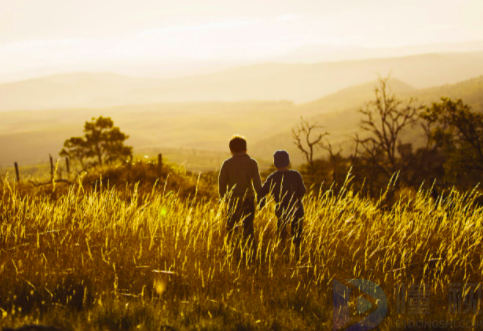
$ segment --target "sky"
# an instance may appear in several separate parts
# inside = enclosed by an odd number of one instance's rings
[[[39,75],[77,70],[114,71],[129,74],[174,75],[236,64],[283,60],[285,55],[292,54],[291,60],[304,62],[304,52],[352,51],[360,48],[368,49],[395,48],[407,46],[446,43],[460,43],[483,40],[483,0],[337,0],[246,0],[240,1],[218,0],[82,0],[0,0],[0,82]]]

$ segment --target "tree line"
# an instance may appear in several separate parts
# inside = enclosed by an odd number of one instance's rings
[[[299,125],[292,130],[293,139],[295,144],[304,156],[305,162],[301,170],[312,184],[333,183],[340,187],[349,173],[353,176],[353,184],[359,189],[375,196],[391,182],[395,189],[405,187],[418,188],[423,182],[433,186],[433,192],[454,186],[466,189],[474,187],[482,180],[483,162],[483,115],[475,112],[460,99],[455,100],[444,97],[428,106],[417,103],[415,99],[401,100],[390,91],[387,78],[380,78],[374,92],[374,99],[359,110],[362,117],[358,132],[351,137],[353,149],[350,154],[344,154],[341,147],[335,149],[328,138],[329,132],[315,122],[302,119]],[[408,132],[417,133],[419,144],[407,138]],[[317,150],[326,150],[326,157],[315,157]]]

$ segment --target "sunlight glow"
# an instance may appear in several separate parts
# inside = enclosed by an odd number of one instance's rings
[[[360,50],[420,45],[474,41],[483,39],[483,22],[480,18],[482,3],[478,0],[437,0],[390,2],[379,0],[361,1],[347,0],[337,2],[308,0],[286,3],[271,0],[260,3],[253,0],[237,3],[229,3],[218,0],[199,1],[191,0],[181,1],[175,4],[164,1],[147,0],[140,3],[125,0],[78,3],[50,0],[39,2],[24,0],[10,1],[0,0],[2,7],[0,14],[0,60],[3,65],[0,71],[0,81],[28,72],[33,76],[37,73],[94,70],[105,70],[144,75],[155,62],[165,76],[175,67],[183,69],[189,64],[196,68],[219,67],[221,63],[236,64],[279,61],[298,62],[335,60],[360,57]],[[457,47],[447,46],[448,50],[458,51]]]

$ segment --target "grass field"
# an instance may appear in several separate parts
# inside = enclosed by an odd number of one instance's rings
[[[90,186],[57,184],[34,188],[4,180],[0,194],[0,326],[18,326],[31,323],[54,324],[69,330],[332,330],[333,320],[333,280],[367,279],[380,285],[387,297],[388,313],[378,330],[403,329],[401,321],[480,321],[482,315],[468,314],[449,315],[449,284],[473,284],[481,282],[483,273],[481,224],[483,209],[475,205],[476,192],[459,193],[453,190],[435,202],[424,190],[402,195],[392,208],[382,208],[379,200],[362,197],[351,190],[349,180],[337,196],[329,189],[317,196],[310,194],[305,198],[306,214],[300,259],[296,260],[293,246],[283,253],[277,237],[273,201],[256,213],[255,224],[257,243],[252,261],[246,257],[251,255],[239,240],[233,245],[226,242],[224,225],[226,205],[204,189],[209,183],[195,177],[185,180],[194,185],[189,193],[180,193],[182,175],[164,174],[156,184],[120,185],[106,184],[110,174],[103,173],[103,181]],[[430,287],[429,313],[408,314],[396,310],[398,297],[396,287],[426,284]],[[408,301],[410,293],[401,299]],[[178,176],[178,183],[170,184]]]

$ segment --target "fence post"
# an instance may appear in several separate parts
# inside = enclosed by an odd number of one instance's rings
[[[51,155],[49,154],[50,161],[51,173],[51,182],[55,181],[54,180],[54,170],[53,159]]]
[[[15,164],[14,162],[15,168],[17,181],[19,184],[20,180],[19,171],[18,164],[16,161]]]
[[[68,176],[69,180],[70,178],[70,170],[69,159],[67,156],[65,159],[66,164],[66,168]]]
[[[158,155],[158,172],[159,176],[161,175],[162,167],[162,155],[160,152]]]

